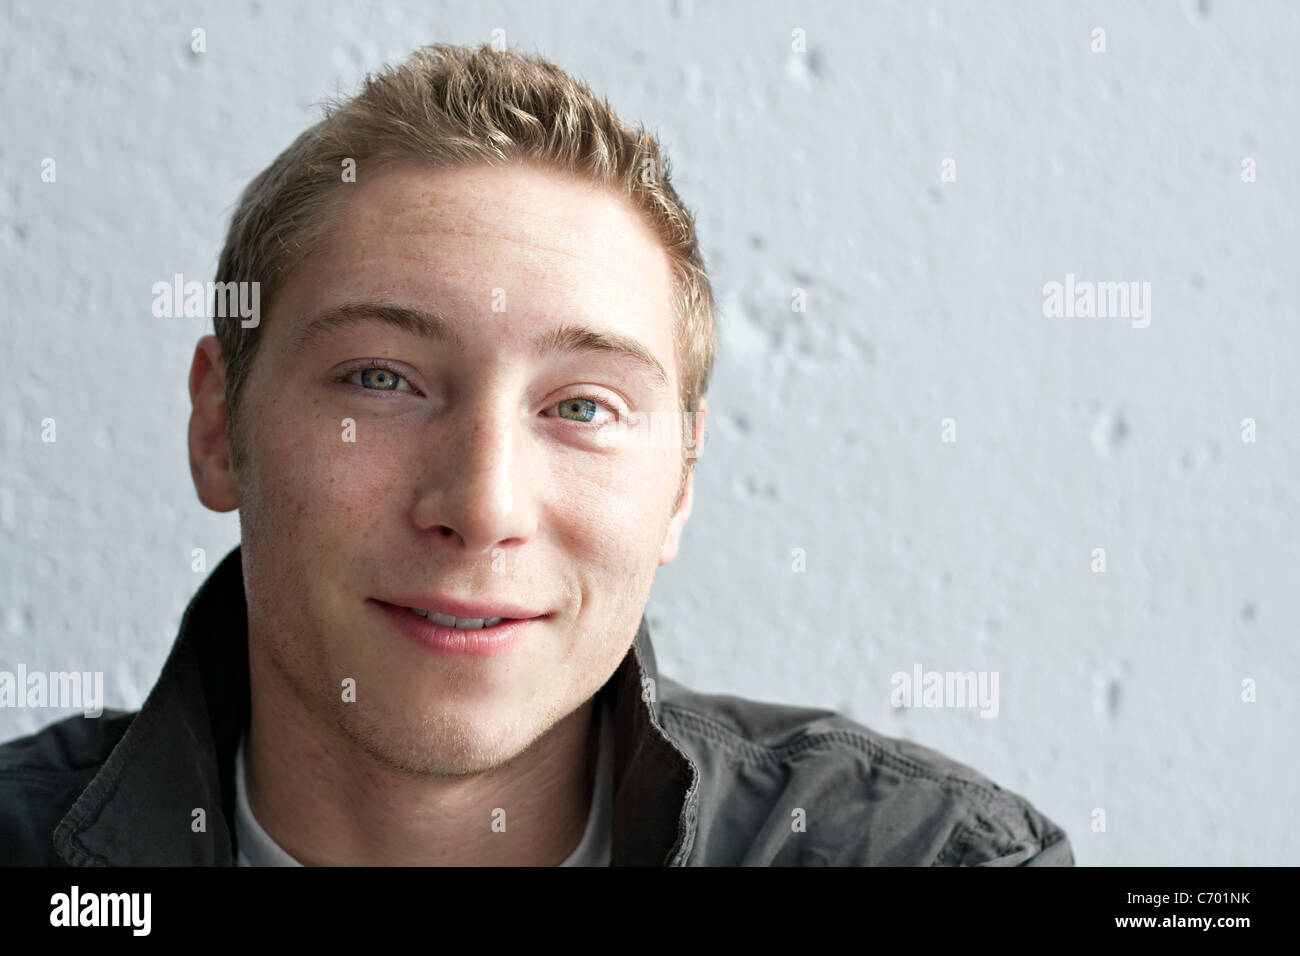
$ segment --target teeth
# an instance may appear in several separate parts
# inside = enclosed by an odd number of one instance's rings
[[[418,608],[410,608],[415,612],[433,622],[441,625],[461,629],[481,629],[485,627],[492,627],[501,622],[504,618],[498,617],[486,619],[466,619],[456,618],[452,616],[434,613]]]

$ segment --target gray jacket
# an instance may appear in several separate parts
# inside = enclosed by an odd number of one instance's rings
[[[599,694],[611,694],[616,728],[612,865],[685,866],[734,865],[1073,865],[1066,834],[1025,800],[941,754],[903,740],[888,738],[834,712],[694,692],[658,672],[644,616],[631,650]],[[191,600],[160,678],[138,712],[105,710],[101,718],[72,717],[0,746],[0,865],[236,865],[234,755],[250,710],[246,608],[238,546],[216,568]],[[205,828],[192,827],[196,809],[204,809]]]

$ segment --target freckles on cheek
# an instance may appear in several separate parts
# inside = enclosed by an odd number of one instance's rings
[[[260,471],[271,520],[291,525],[291,532],[316,539],[347,534],[362,528],[373,529],[376,510],[392,494],[400,464],[364,421],[357,420],[354,441],[345,441],[345,432],[340,420],[298,419],[280,422],[265,430]]]

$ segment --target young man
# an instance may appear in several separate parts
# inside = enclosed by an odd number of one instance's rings
[[[257,282],[263,320],[216,319],[216,335],[200,339],[190,372],[189,456],[198,497],[209,509],[240,512],[241,541],[192,599],[164,672],[139,713],[66,720],[0,749],[0,845],[9,863],[276,865],[1070,865],[1066,834],[1022,799],[936,752],[882,736],[836,713],[695,693],[657,672],[643,611],[658,567],[672,561],[691,510],[694,451],[702,440],[716,337],[711,295],[690,215],[675,195],[659,145],[643,129],[629,130],[588,90],[548,62],[514,53],[436,46],[381,74],[294,143],[242,195],[219,265],[218,282]],[[622,427],[633,421],[677,424],[677,431]]]

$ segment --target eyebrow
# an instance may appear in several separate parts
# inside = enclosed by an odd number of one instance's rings
[[[329,309],[298,329],[288,346],[291,353],[300,351],[312,342],[338,329],[366,322],[384,324],[432,341],[447,343],[460,352],[467,351],[467,346],[446,316],[438,312],[381,304],[351,303]],[[566,323],[539,335],[532,341],[532,352],[538,359],[559,351],[563,353],[607,352],[618,355],[644,368],[664,390],[670,391],[666,369],[650,350],[633,337],[612,331],[603,331],[572,323]]]

